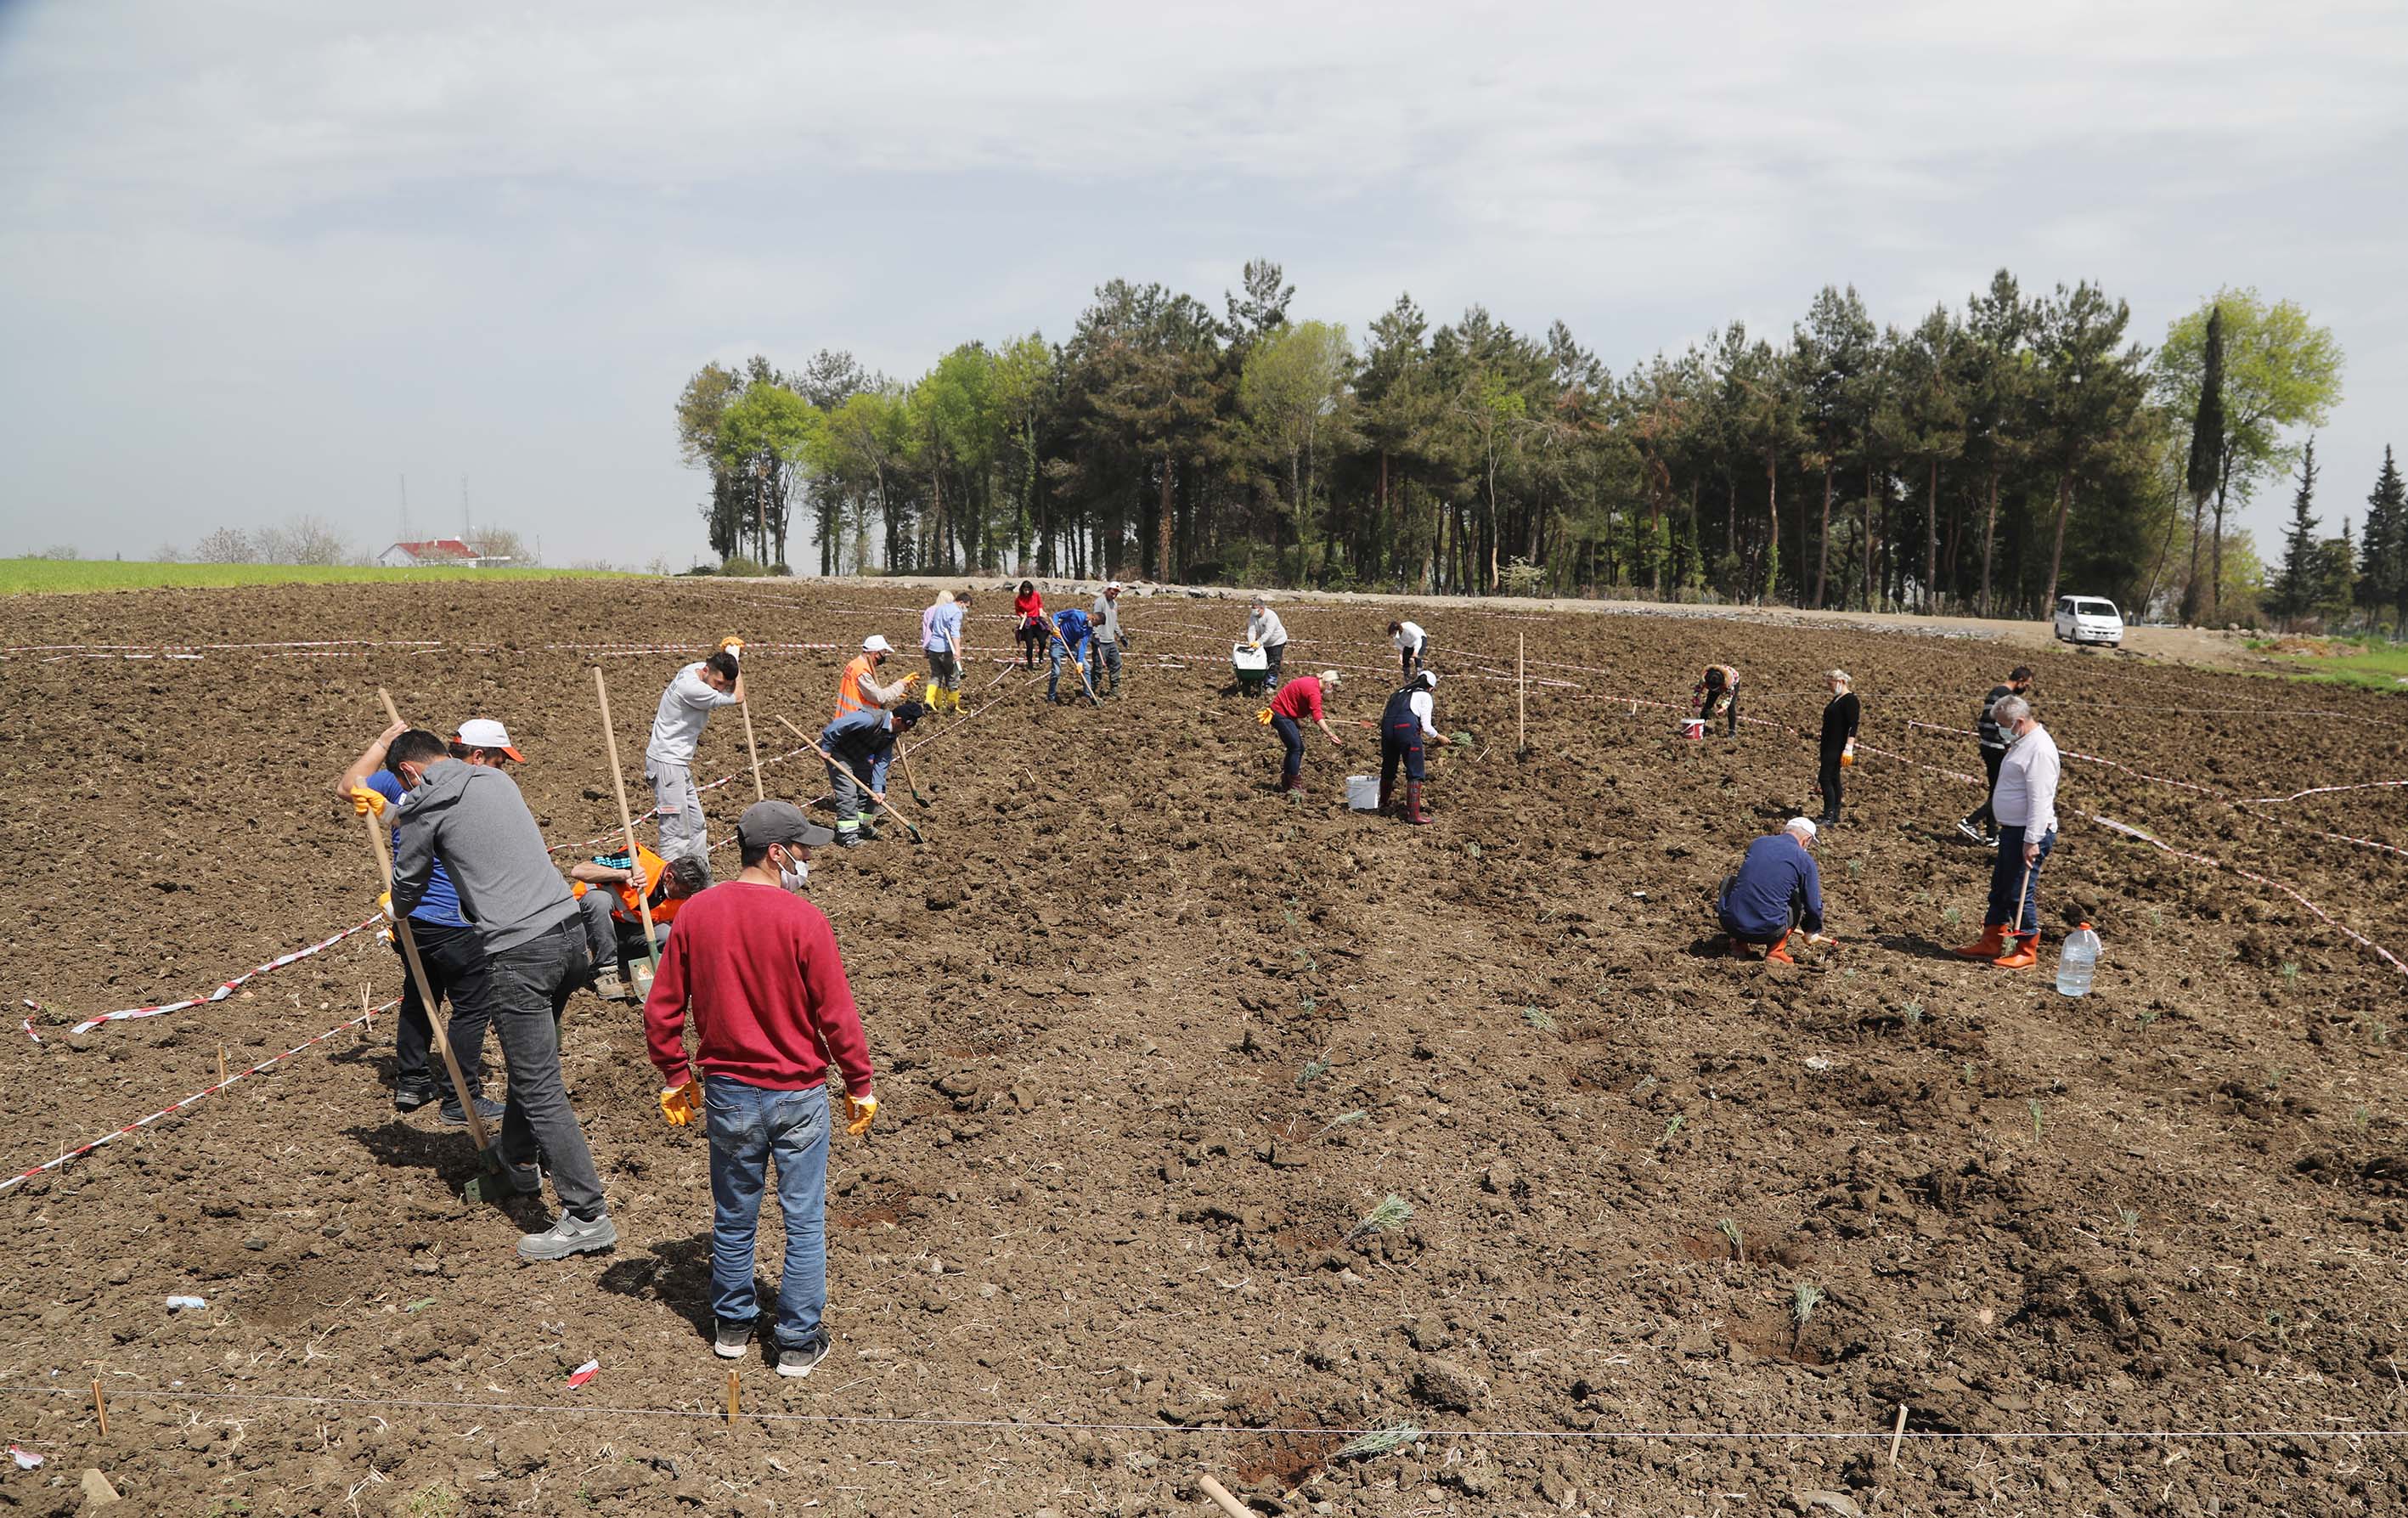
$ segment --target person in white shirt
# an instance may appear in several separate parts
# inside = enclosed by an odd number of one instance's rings
[[[1418,670],[1424,666],[1428,657],[1428,639],[1425,631],[1415,623],[1409,621],[1393,621],[1387,625],[1391,644],[1400,652],[1402,677],[1410,681]]]
[[[1431,821],[1422,807],[1426,743],[1442,738],[1432,721],[1437,673],[1426,670],[1416,673],[1406,686],[1391,695],[1385,706],[1381,722],[1382,766],[1379,807],[1383,814],[1389,812],[1396,772],[1401,763],[1406,774],[1405,800],[1400,814],[1407,823],[1420,826]]]
[[[1983,938],[1952,951],[1960,957],[1986,959],[2002,968],[2026,968],[2036,963],[2039,934],[2038,884],[2041,870],[2057,839],[2057,796],[2062,763],[2052,737],[2031,716],[2029,705],[2022,696],[2011,695],[1998,699],[1989,711],[2007,745],[1990,803],[1999,836]]]
[[[664,690],[645,752],[645,776],[654,792],[659,830],[659,853],[666,859],[691,857],[700,863],[707,881],[710,867],[704,812],[691,779],[691,766],[701,735],[712,710],[746,699],[738,661],[742,640],[729,637],[709,659],[682,667]]]
[[[1251,646],[1260,649],[1266,656],[1265,691],[1275,691],[1281,683],[1281,667],[1289,636],[1282,622],[1266,601],[1258,599],[1253,603],[1244,640]]]

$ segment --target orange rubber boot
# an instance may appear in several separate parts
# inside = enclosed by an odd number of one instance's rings
[[[2011,969],[2029,967],[2037,962],[2037,948],[2039,933],[2011,935],[2006,946],[2006,951],[1991,962],[1998,967]]]
[[[1950,952],[1960,958],[1994,960],[2007,948],[2007,936],[2003,925],[1988,925],[1981,938],[1972,943],[1954,948]]]
[[[1796,963],[1787,952],[1786,947],[1790,935],[1785,933],[1769,948],[1766,956],[1767,961],[1792,965]]]

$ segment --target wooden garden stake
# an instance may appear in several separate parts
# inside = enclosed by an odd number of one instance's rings
[[[228,1083],[228,1068],[224,1046],[221,1043],[218,1047],[218,1060],[219,1086],[222,1087]]]
[[[753,728],[750,716],[749,699],[739,706],[756,795],[756,801],[766,799]]]
[[[105,1438],[108,1436],[108,1423],[104,1394],[101,1382],[96,1379],[92,1382],[92,1395],[99,1426],[100,1435]]]
[[[1517,752],[1526,749],[1526,634],[1517,633]]]
[[[738,1372],[732,1369],[727,1372],[726,1397],[729,1425],[733,1427],[739,1411],[739,1377]]]
[[[1888,1453],[1888,1466],[1895,1468],[1909,1412],[1908,1406],[1901,1404],[1899,1409]]]

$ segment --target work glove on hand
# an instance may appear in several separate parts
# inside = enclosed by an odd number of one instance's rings
[[[1273,715],[1271,709],[1267,707],[1259,710],[1256,714],[1256,720],[1259,724],[1268,726],[1271,723]]]
[[[917,671],[906,673],[903,678],[903,685],[907,692],[922,680],[923,676]]]
[[[699,1109],[699,1100],[695,1081],[690,1076],[683,1082],[662,1089],[658,1098],[659,1104],[667,1124],[681,1126],[693,1124]]]
[[[397,920],[394,908],[391,891],[387,890],[380,893],[378,899],[379,908],[388,925]]]
[[[843,1097],[847,1117],[846,1131],[849,1136],[863,1136],[871,1126],[880,1103],[873,1093],[865,1093],[857,1096],[851,1093],[846,1093]]]
[[[355,816],[381,815],[387,805],[385,797],[380,793],[365,785],[352,787],[348,793]]]
[[[722,639],[718,648],[739,659],[744,644],[740,638],[732,635]]]

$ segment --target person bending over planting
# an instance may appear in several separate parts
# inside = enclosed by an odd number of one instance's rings
[[[1717,897],[1717,912],[1733,957],[1746,957],[1750,946],[1765,945],[1767,961],[1795,964],[1786,948],[1791,934],[1801,927],[1813,938],[1824,925],[1818,869],[1810,851],[1818,832],[1813,820],[1796,816],[1780,832],[1758,838],[1749,845],[1739,869],[1722,881]]]
[[[907,701],[892,710],[861,709],[840,717],[823,729],[817,743],[832,758],[826,766],[838,819],[833,838],[838,847],[851,848],[879,838],[874,817],[864,817],[865,798],[871,806],[884,806],[886,779],[898,736],[909,731],[926,710],[920,703]]]
[[[1414,674],[1409,683],[1388,698],[1381,722],[1382,765],[1378,808],[1383,814],[1390,812],[1394,780],[1400,764],[1405,770],[1406,785],[1401,815],[1407,823],[1418,825],[1430,822],[1422,806],[1426,742],[1443,738],[1432,723],[1437,673],[1426,670]]]
[[[1693,689],[1693,710],[1709,728],[1718,716],[1727,720],[1727,738],[1735,738],[1738,720],[1737,693],[1740,676],[1734,666],[1716,665],[1708,666],[1702,678]]]
[[[755,1250],[760,1205],[773,1168],[786,1239],[771,1331],[779,1375],[806,1377],[828,1353],[824,1206],[831,1117],[826,1081],[831,1061],[842,1077],[848,1134],[866,1135],[878,1110],[868,1049],[831,925],[824,913],[798,895],[808,878],[810,850],[832,838],[789,802],[763,800],[746,809],[737,824],[741,873],[688,902],[661,963],[644,1010],[649,1054],[663,1081],[659,1103],[668,1124],[683,1126],[701,1114],[710,1142],[712,1199],[711,1288],[716,1355],[739,1359],[752,1343],[762,1309],[755,1284]],[[689,1061],[682,1032],[690,1016],[696,1046]]]
[[[738,662],[743,643],[731,636],[708,659],[682,667],[663,691],[645,752],[645,777],[654,789],[661,853],[666,857],[691,857],[699,860],[707,879],[710,866],[704,811],[691,777],[691,766],[703,731],[712,710],[744,701],[746,694]]]
[[[1262,717],[1273,728],[1284,749],[1282,778],[1277,789],[1282,793],[1304,791],[1301,776],[1304,750],[1301,723],[1309,717],[1336,747],[1343,744],[1326,720],[1324,706],[1325,695],[1340,687],[1340,678],[1336,670],[1326,670],[1316,677],[1304,677],[1280,687]]]
[[[1034,670],[1038,652],[1048,636],[1043,597],[1032,581],[1024,580],[1020,584],[1014,599],[1015,639],[1022,652],[1025,669]]]
[[[1057,695],[1060,676],[1066,658],[1070,664],[1074,677],[1083,681],[1085,678],[1082,672],[1087,658],[1092,629],[1086,614],[1071,607],[1056,613],[1053,620],[1054,631],[1048,645],[1049,678],[1046,700],[1051,704],[1065,699]]]

